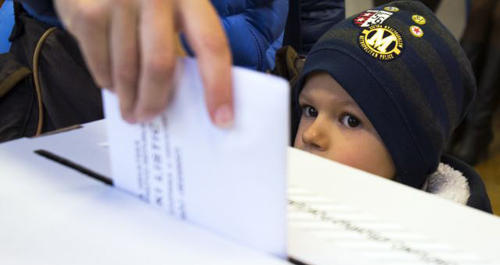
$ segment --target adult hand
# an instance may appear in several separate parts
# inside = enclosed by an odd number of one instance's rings
[[[212,121],[220,127],[231,127],[233,120],[233,100],[231,72],[231,54],[225,34],[215,9],[208,0],[54,0],[56,9],[66,29],[76,37],[91,73],[98,85],[115,91],[119,97],[121,112],[124,119],[131,123],[147,121],[163,111],[169,102],[173,89],[172,84],[175,65],[175,39],[178,35],[177,31],[181,31],[185,34],[190,45],[196,54],[206,94],[206,102]]]

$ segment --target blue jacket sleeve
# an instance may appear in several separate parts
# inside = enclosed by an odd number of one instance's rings
[[[232,51],[234,63],[236,65],[242,66],[261,71],[266,70],[266,52],[271,46],[280,36],[283,32],[285,27],[288,10],[288,0],[247,0],[245,9],[238,12],[232,11],[234,13],[226,15],[224,11],[218,10],[228,37]],[[242,2],[228,0],[228,2]],[[231,6],[230,4],[225,6]]]
[[[264,71],[273,66],[267,62],[274,61],[274,55],[271,50],[266,56],[266,52],[275,44],[281,44],[281,36],[285,27],[288,11],[289,0],[211,0],[220,17],[232,50],[233,64],[260,71]],[[189,54],[194,55],[184,39],[183,41],[184,45]]]
[[[12,28],[14,24],[14,13],[13,2],[9,0],[6,0],[0,9],[0,53],[5,53],[9,51],[11,44],[8,40],[12,30]]]

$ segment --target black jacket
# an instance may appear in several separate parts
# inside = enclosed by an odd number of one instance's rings
[[[284,42],[284,46],[291,46],[301,55],[305,56],[310,51],[312,47],[323,34],[334,25],[345,18],[345,5],[343,0],[290,0],[290,9],[285,32]]]

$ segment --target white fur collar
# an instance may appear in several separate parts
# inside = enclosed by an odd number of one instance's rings
[[[466,204],[470,195],[470,188],[466,178],[460,171],[454,169],[450,166],[444,163],[440,163],[437,170],[432,174],[428,177],[424,185],[423,190],[428,192],[461,204]]]

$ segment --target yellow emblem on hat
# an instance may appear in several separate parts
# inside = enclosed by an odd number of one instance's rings
[[[384,10],[392,12],[398,12],[399,10],[399,8],[391,6],[388,6],[384,8]]]
[[[418,26],[416,26],[412,25],[410,28],[410,32],[411,32],[413,36],[417,37],[421,38],[424,34],[423,30]]]
[[[426,24],[426,20],[423,16],[417,15],[413,15],[412,18],[412,20],[416,23],[420,25],[422,25]]]
[[[373,57],[377,59],[385,61],[389,61],[394,59],[398,57],[401,53],[403,48],[403,40],[401,36],[398,31],[391,27],[386,25],[374,25],[362,31],[358,38],[360,47],[362,48],[364,52]]]

